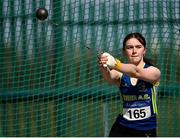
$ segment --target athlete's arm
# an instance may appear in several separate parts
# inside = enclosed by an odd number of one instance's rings
[[[100,58],[100,63],[105,64],[109,67],[114,69],[122,73],[129,75],[131,77],[132,77],[144,80],[145,81],[147,81],[154,84],[158,82],[159,82],[160,78],[160,70],[158,68],[151,66],[147,68],[141,68],[133,64],[128,64],[122,63],[109,54],[104,54],[104,55],[102,54]]]
[[[154,84],[158,82],[159,82],[160,78],[160,70],[157,68],[153,66],[151,66],[147,68],[140,68],[136,66],[133,64],[127,64],[121,63],[121,66],[119,71],[128,75],[131,77],[137,78],[142,80],[150,82]]]
[[[103,77],[105,80],[111,84],[119,86],[120,84],[120,79],[122,75],[122,73],[114,69],[109,69],[108,67],[104,67],[102,63],[100,61],[99,63],[100,69]]]

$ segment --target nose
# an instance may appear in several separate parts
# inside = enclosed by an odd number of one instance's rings
[[[136,47],[133,47],[133,53],[136,53],[137,51]]]

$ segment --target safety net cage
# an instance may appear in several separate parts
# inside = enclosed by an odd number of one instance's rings
[[[158,136],[180,136],[180,30],[180,0],[1,0],[0,3],[0,100],[0,136],[68,136],[102,136],[100,137],[108,136],[110,129],[117,116],[122,111],[122,102],[120,93],[118,88],[106,82],[103,78],[99,68],[97,56],[99,52],[105,51],[122,60],[122,62],[127,62],[122,52],[122,45],[124,37],[129,33],[134,32],[139,32],[146,38],[147,44],[147,50],[146,57],[152,60],[155,65],[161,70],[161,76],[160,85],[158,91],[158,131]],[[43,20],[39,20],[36,16],[36,11],[40,8],[46,8],[48,12],[47,18]]]

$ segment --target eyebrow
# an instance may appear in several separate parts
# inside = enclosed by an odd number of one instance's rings
[[[125,45],[128,46],[136,46],[134,47],[139,46],[144,46],[142,45]]]

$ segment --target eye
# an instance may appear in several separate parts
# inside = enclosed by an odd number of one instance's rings
[[[133,46],[131,45],[126,45],[126,49],[133,49]]]
[[[139,49],[143,47],[142,45],[136,45],[136,48]]]

